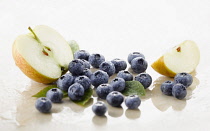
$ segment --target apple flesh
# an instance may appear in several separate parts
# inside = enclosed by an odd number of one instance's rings
[[[174,47],[168,52],[166,53],[162,56],[156,61],[151,65],[154,70],[161,74],[169,77],[173,77],[178,73],[184,72],[188,73],[192,73],[196,68],[199,63],[200,57],[200,52],[198,47],[195,42],[188,40]]]
[[[47,84],[55,81],[63,74],[68,70],[68,66],[69,62],[73,59],[73,55],[70,47],[65,39],[57,32],[53,29],[47,26],[41,25],[37,26],[32,30],[31,28],[28,29],[32,32],[31,33],[23,35],[18,36],[15,41],[13,45],[12,51],[14,60],[16,64],[24,74],[33,80],[38,82]]]

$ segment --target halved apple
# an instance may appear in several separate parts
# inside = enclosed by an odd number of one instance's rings
[[[166,53],[162,56],[156,61],[151,65],[154,70],[161,74],[169,77],[173,77],[178,73],[184,72],[188,73],[192,73],[196,68],[199,63],[200,57],[200,52],[198,47],[195,42],[188,40],[187,40],[182,43],[174,47],[168,52]]]
[[[24,74],[33,80],[38,82],[47,84],[55,81],[63,74],[68,70],[68,66],[69,62],[73,59],[73,55],[70,47],[65,39],[57,32],[53,29],[47,26],[41,25],[37,26],[32,30],[29,26],[30,33],[28,34],[18,36],[15,41],[12,49],[13,57],[17,66],[19,67]]]

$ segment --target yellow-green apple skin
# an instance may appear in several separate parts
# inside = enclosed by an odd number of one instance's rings
[[[169,77],[173,77],[178,73],[184,72],[188,73],[192,73],[196,68],[199,63],[200,59],[200,52],[198,47],[196,43],[192,41],[188,40],[187,40],[182,43],[174,47],[162,56],[151,65],[153,69],[157,72],[161,74]]]
[[[47,84],[51,83],[55,81],[63,74],[68,70],[68,66],[69,62],[73,59],[73,55],[70,47],[65,39],[57,32],[53,29],[47,26],[43,25],[38,25],[40,26],[36,26],[33,30],[30,28],[32,32],[32,33],[27,34],[18,36],[16,39],[13,44],[12,51],[13,57],[16,64],[24,74],[33,80],[37,82]]]

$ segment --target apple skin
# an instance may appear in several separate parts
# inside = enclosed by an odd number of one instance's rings
[[[165,64],[164,61],[164,56],[161,56],[159,59],[154,62],[151,66],[155,71],[165,76],[172,77],[173,77],[177,74],[169,69],[168,68]]]
[[[40,83],[47,84],[51,83],[57,80],[58,79],[53,79],[45,76],[36,71],[33,67],[30,66],[27,62],[20,54],[17,50],[16,46],[16,42],[15,41],[12,47],[12,54],[15,61],[15,63],[20,69],[24,74],[33,80]]]
[[[188,40],[187,40],[174,47],[163,55],[150,66],[156,71],[161,74],[169,77],[173,77],[178,73],[184,72],[189,73],[190,73],[194,72],[196,68],[199,63],[200,59],[200,53],[199,49],[197,45],[194,41]],[[178,63],[180,64],[177,64]]]
[[[15,63],[24,74],[33,80],[37,82],[45,84],[49,84],[55,82],[61,75],[65,74],[68,70],[68,66],[69,62],[73,59],[73,56],[72,51],[66,40],[55,30],[47,26],[43,25],[38,25],[33,29],[29,26],[30,33],[18,36],[14,42],[12,48],[12,53]]]

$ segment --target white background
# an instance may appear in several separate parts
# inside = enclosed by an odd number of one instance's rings
[[[65,129],[69,128],[84,129],[110,129],[119,129],[124,130],[133,128],[140,130],[200,130],[204,131],[210,129],[209,123],[210,117],[210,100],[209,78],[210,66],[209,62],[210,40],[210,0],[0,0],[0,75],[0,102],[1,106],[0,111],[0,123],[1,129],[8,130],[14,130],[18,128],[29,130],[36,128],[41,130],[58,127]],[[87,50],[91,53],[97,52],[102,54],[109,60],[116,58],[127,59],[127,55],[131,52],[136,51],[140,51],[145,55],[149,65],[170,48],[186,40],[193,40],[198,44],[201,54],[201,60],[197,70],[196,78],[199,82],[193,92],[185,102],[184,108],[178,111],[170,107],[163,110],[157,107],[164,107],[164,100],[169,99],[179,108],[179,101],[163,96],[158,96],[164,99],[158,100],[159,106],[155,106],[152,96],[148,97],[142,104],[140,109],[141,113],[140,117],[134,120],[128,119],[125,113],[116,118],[108,114],[106,120],[105,124],[99,125],[93,121],[95,120],[104,122],[104,119],[96,118],[92,119],[93,115],[90,107],[86,109],[81,113],[71,113],[71,119],[62,117],[62,112],[52,114],[52,118],[45,120],[46,116],[41,115],[37,113],[33,106],[34,99],[30,100],[31,104],[29,106],[32,111],[27,110],[28,107],[24,107],[24,103],[28,104],[26,100],[31,96],[26,93],[33,94],[41,89],[45,86],[32,81],[25,76],[15,65],[12,56],[12,45],[15,39],[18,35],[28,33],[28,26],[34,27],[41,24],[47,25],[55,29],[64,36],[65,40],[76,40],[79,44],[81,48]],[[149,66],[148,71],[153,77],[153,82],[161,76],[155,72]],[[65,113],[72,111],[64,106],[62,111]],[[60,125],[53,126],[57,121],[55,120],[60,120]],[[29,92],[32,88],[37,88],[35,92]],[[41,122],[46,124],[40,125],[39,119],[45,119]],[[149,91],[153,91],[155,83],[151,87]],[[40,117],[33,118],[34,113]],[[123,106],[123,112],[126,112],[126,107]],[[70,122],[65,122],[70,119]]]

